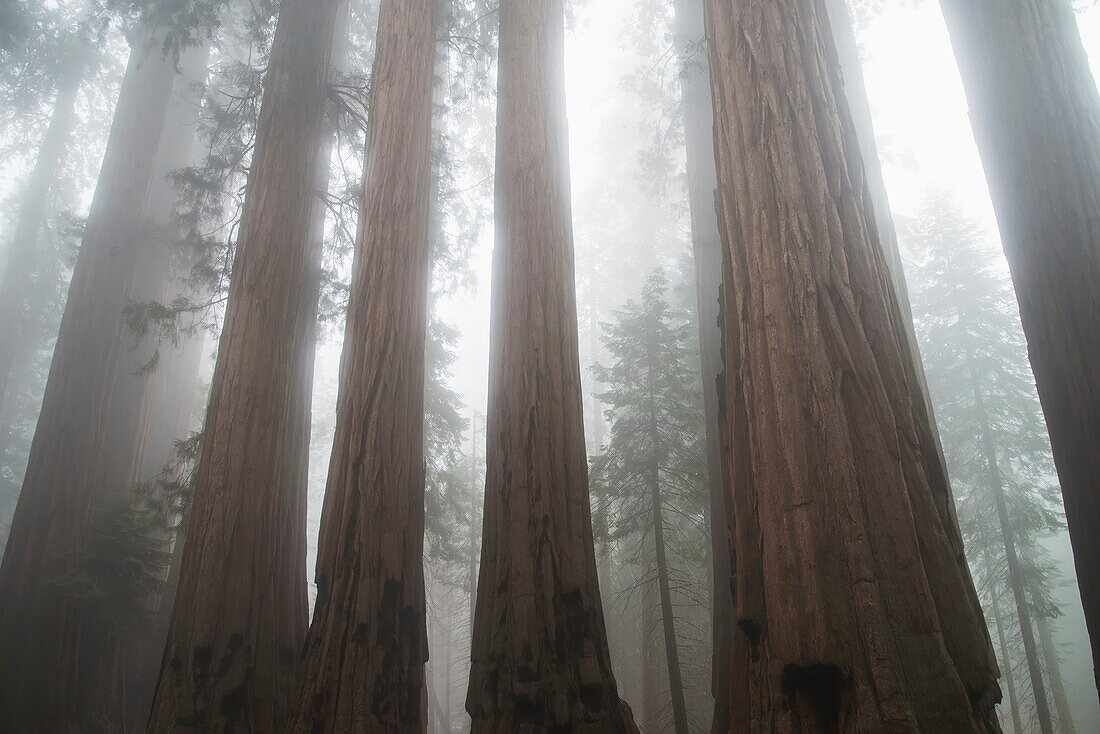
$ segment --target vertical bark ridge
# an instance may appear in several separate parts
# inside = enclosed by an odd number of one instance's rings
[[[334,42],[341,16],[339,0],[286,0],[282,5],[267,73],[241,229],[205,426],[204,438],[176,599],[148,730],[160,734],[173,731],[280,732],[285,722],[298,659],[308,625],[305,574],[304,487],[293,478],[296,462],[286,456],[300,449],[301,412],[308,404],[297,396],[302,370],[302,347],[311,332],[302,316],[310,285],[315,190],[326,131],[325,112]]]
[[[467,702],[475,732],[637,732],[628,709],[619,699],[611,667],[599,591],[592,532],[582,412],[564,92],[564,20],[561,0],[505,0],[500,7],[496,205],[497,239],[494,256],[486,488],[482,557],[473,635],[471,676]]]
[[[915,376],[902,319],[875,225],[851,116],[839,92],[841,83],[825,7],[820,0],[726,2],[708,0],[705,6],[715,111],[720,215],[724,231],[726,360],[735,530],[735,631],[733,729],[779,731],[995,731],[996,667],[974,588],[964,562],[950,494]]]
[[[346,331],[336,431],[323,514],[317,569],[318,601],[305,652],[293,731],[420,733],[427,727],[425,672],[427,645],[423,567],[424,517],[424,390],[430,268],[429,223],[434,63],[439,0],[385,0],[380,7],[378,43],[371,80],[368,156]]]

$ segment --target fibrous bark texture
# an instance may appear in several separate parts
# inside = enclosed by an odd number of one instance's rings
[[[164,57],[160,36],[147,31],[135,42],[116,109],[106,152],[70,288],[24,480],[0,574],[0,718],[0,731],[94,731],[101,697],[112,698],[118,690],[94,690],[80,679],[114,680],[118,645],[93,628],[72,602],[63,599],[47,582],[65,571],[65,559],[80,548],[92,510],[118,491],[100,485],[105,460],[104,444],[123,333],[122,313],[130,288],[163,127],[175,74],[173,59]]]
[[[702,0],[675,0],[675,39],[683,68],[681,80],[693,256],[695,268],[703,402],[705,418],[713,582],[712,621],[712,693],[715,699],[712,732],[727,732],[730,682],[732,598],[731,590],[730,527],[722,469],[722,456],[718,412],[718,376],[722,369],[721,333],[718,325],[722,254],[714,194],[717,185],[713,147],[713,111],[709,88],[709,69],[705,52]]]
[[[1000,696],[992,650],[963,554],[948,487],[911,374],[913,363],[871,210],[854,129],[841,90],[836,54],[822,0],[705,2],[714,105],[721,222],[724,233],[724,314],[735,550],[735,627],[731,730],[780,732],[857,731],[996,732],[993,708]]]
[[[1061,487],[1094,660],[1100,660],[1100,533],[1094,531],[1100,516],[1100,281],[1100,101],[1068,0],[941,0],[968,100],[975,137],[983,163],[1017,297],[1038,393],[1045,415]]]
[[[482,555],[472,645],[472,667],[467,703],[475,732],[637,732],[628,709],[619,699],[610,663],[593,545],[582,412],[564,92],[564,20],[561,0],[504,0],[500,6],[496,204],[497,237],[494,266],[487,445],[487,474]]]
[[[302,316],[311,273],[314,193],[326,133],[325,110],[334,38],[340,15],[340,0],[289,0],[282,4],[267,74],[237,253],[214,376],[178,589],[148,731],[271,732],[283,730],[296,666],[308,624],[305,576],[305,485],[300,481],[301,411],[307,402],[297,398],[303,344],[311,333]]]
[[[423,556],[424,528],[424,389],[429,280],[429,209],[432,100],[438,0],[384,0],[380,9],[377,51],[372,74],[367,168],[346,330],[336,431],[323,513],[317,568],[318,600],[303,659],[293,732],[331,732],[420,733],[426,729],[424,664],[427,657]]]

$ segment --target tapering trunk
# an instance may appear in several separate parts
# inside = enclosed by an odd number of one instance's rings
[[[652,332],[647,341],[647,384],[649,391],[648,442],[651,448],[652,456],[647,477],[653,525],[655,558],[660,602],[661,618],[674,728],[675,734],[687,734],[687,717],[671,594],[670,571],[667,556],[662,502],[660,488],[660,469],[659,458],[663,442],[656,412],[657,397],[653,390],[658,370]]]
[[[1076,734],[1076,729],[1061,673],[1061,660],[1054,641],[1049,618],[1043,616],[1038,619],[1037,626],[1045,668],[1052,692],[1056,710],[1059,729],[1062,734]]]
[[[475,732],[635,732],[629,711],[619,698],[610,663],[593,546],[580,377],[564,90],[564,20],[561,0],[505,0],[500,7],[496,205],[497,237],[494,262],[487,448],[487,473],[481,571],[473,637],[471,678],[467,702]]]
[[[825,8],[820,0],[722,2],[707,0],[705,8],[715,114],[720,216],[724,233],[724,314],[735,550],[734,690],[731,695],[731,727],[772,731],[997,731],[994,707],[1000,696],[993,653],[963,553],[950,492],[912,372],[914,364],[872,214],[859,149],[846,104]]]
[[[49,125],[39,147],[35,165],[24,193],[0,286],[0,314],[6,314],[0,321],[0,410],[3,407],[8,381],[19,345],[23,310],[34,267],[38,236],[48,212],[49,193],[60,169],[76,117],[76,102],[79,88],[83,79],[83,65],[76,65],[60,78]],[[1,457],[6,447],[0,447]],[[0,434],[0,441],[8,433]]]
[[[1009,586],[1013,594],[1033,694],[1036,713],[1042,734],[1053,734],[1053,725],[1043,682],[1037,646],[1035,642],[1029,603],[1026,597],[1011,520],[1007,507],[1002,478],[990,429],[979,377],[975,366],[970,364],[971,387],[974,395],[976,415],[981,433],[982,458],[987,468],[989,489],[992,493],[1006,559]]]
[[[826,0],[826,6],[843,82],[844,97],[851,112],[854,130],[863,162],[868,194],[867,203],[874,214],[875,225],[901,315],[901,321],[912,359],[912,378],[916,380],[914,392],[918,391],[930,419],[928,424],[935,444],[936,457],[942,465],[946,466],[937,424],[914,326],[908,288],[875,136],[870,103],[867,95],[858,46],[848,0]]]
[[[658,482],[651,482],[651,508],[654,525],[655,556],[657,568],[662,628],[675,734],[687,734],[688,728],[684,690],[675,631],[675,620],[671,596],[670,576],[664,535],[663,516]]]
[[[1013,725],[1013,734],[1023,734],[1024,732],[1010,654],[1006,638],[1005,627],[1001,614],[998,590],[995,585],[990,590],[991,604],[998,641],[1003,676],[1007,688],[1009,699],[1008,705]]]
[[[303,358],[313,330],[304,315],[314,272],[315,187],[327,130],[324,111],[330,79],[332,51],[341,13],[339,0],[288,0],[282,4],[270,58],[225,319],[213,380],[178,590],[148,731],[158,734],[173,731],[270,732],[283,730],[297,661],[308,623],[305,575],[305,533],[302,437],[305,414]]]
[[[702,0],[675,0],[675,40],[683,69],[681,77],[693,254],[695,268],[703,402],[705,418],[713,583],[712,612],[712,671],[711,690],[714,697],[713,732],[729,732],[729,702],[733,601],[730,586],[730,532],[721,465],[721,444],[719,434],[717,377],[722,368],[721,335],[718,325],[722,259],[721,240],[715,208],[716,173],[713,140],[713,112],[709,84],[709,66],[706,58]]]
[[[317,569],[318,600],[306,645],[293,731],[422,732],[426,726],[424,665],[427,655],[423,563],[424,511],[424,384],[429,282],[429,212],[432,90],[438,0],[385,0],[380,7],[378,43],[372,75],[368,151],[362,217],[349,303],[337,423],[322,522]]]
[[[1100,200],[1100,101],[1069,0],[941,0],[969,104],[974,134],[983,163],[1017,297],[1038,393],[1043,407],[1063,496],[1081,596],[1095,660],[1100,660],[1100,534],[1094,531],[1100,519],[1100,347]]]
[[[658,734],[660,727],[660,716],[665,707],[666,698],[663,692],[660,679],[663,665],[656,637],[659,619],[659,592],[656,581],[650,575],[647,567],[643,576],[639,583],[641,587],[640,599],[641,603],[639,643],[640,649],[642,706],[639,727],[642,734]]]
[[[161,35],[146,30],[134,44],[115,113],[104,161],[70,288],[21,493],[0,575],[0,646],[6,651],[0,664],[0,729],[17,731],[38,726],[95,731],[103,705],[113,706],[116,689],[102,690],[101,681],[112,678],[109,667],[100,664],[117,656],[120,643],[94,622],[82,605],[64,598],[45,583],[65,571],[65,559],[80,548],[91,512],[119,492],[102,484],[105,469],[114,458],[108,455],[114,378],[118,370],[123,341],[122,313],[144,241],[142,234],[149,194],[155,183],[156,161],[176,69],[171,58],[164,58]]]

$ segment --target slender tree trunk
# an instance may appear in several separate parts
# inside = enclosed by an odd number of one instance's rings
[[[990,430],[978,373],[972,363],[969,368],[981,438],[982,452],[988,473],[989,488],[992,492],[1006,558],[1009,585],[1014,598],[1040,729],[1043,734],[1053,734],[1053,725],[1043,682],[1037,646],[1035,642],[1029,605],[1025,593],[1013,530],[1006,503],[1002,476],[999,469],[995,447]]]
[[[327,131],[324,113],[341,5],[340,0],[289,0],[282,5],[268,69],[226,315],[213,381],[179,586],[148,731],[158,734],[173,731],[271,732],[283,730],[297,661],[308,623],[305,578],[304,486],[299,480],[302,459],[289,457],[302,448],[303,400],[302,355],[311,335],[304,314],[314,257],[311,234],[315,219],[314,191]]]
[[[1093,660],[1100,660],[1100,534],[1094,531],[1100,516],[1100,334],[1100,186],[1100,99],[1068,0],[940,0],[967,94],[975,137],[984,164],[1005,251],[1013,279],[1038,392],[1043,407],[1062,490],[1084,612],[1092,642]]]
[[[467,702],[476,733],[501,732],[636,732],[629,710],[619,699],[610,661],[593,545],[580,377],[564,90],[564,14],[561,0],[505,0],[500,7],[496,221],[497,225],[492,310],[486,494],[479,594],[473,633],[471,678]]]
[[[648,480],[654,529],[655,558],[657,571],[663,634],[675,734],[687,734],[688,728],[683,683],[679,659],[671,594],[670,575],[665,542],[663,512],[660,489],[660,467],[658,458],[662,452],[658,449],[663,444],[656,414],[656,396],[653,391],[653,383],[656,378],[658,369],[655,358],[652,332],[647,345],[649,402],[650,410],[648,427],[649,439],[653,454],[648,475]]]
[[[724,229],[726,358],[736,559],[734,669],[741,668],[731,699],[733,729],[773,731],[997,731],[994,706],[1000,697],[992,648],[965,561],[946,477],[938,460],[927,414],[912,378],[913,362],[868,200],[858,144],[847,106],[839,92],[841,82],[826,11],[819,0],[725,2],[707,0],[705,7],[715,109],[720,218]]]
[[[990,590],[991,602],[1000,652],[1000,661],[1003,667],[1002,671],[1009,697],[1009,709],[1013,724],[1013,734],[1023,734],[1023,729],[1018,698],[1006,636],[996,586],[994,585]]]
[[[709,69],[705,48],[702,0],[675,0],[675,37],[683,68],[681,76],[692,238],[696,280],[697,304],[708,474],[713,585],[712,620],[712,673],[711,690],[715,700],[711,732],[729,732],[729,702],[733,601],[730,586],[730,533],[725,489],[722,482],[721,449],[719,434],[717,377],[722,368],[721,337],[718,322],[722,267],[721,239],[715,207],[716,175],[713,140],[713,111],[709,87]]]
[[[372,76],[367,170],[364,180],[363,215],[349,305],[337,425],[322,524],[317,569],[318,601],[304,656],[294,731],[422,732],[427,723],[422,705],[427,654],[423,568],[424,498],[424,385],[430,250],[429,213],[432,93],[438,0],[385,0],[380,8],[378,44]]]
[[[1042,615],[1037,622],[1037,627],[1044,660],[1054,699],[1059,729],[1062,734],[1076,734],[1076,729],[1065,689],[1061,671],[1061,661],[1054,641],[1049,619]]]
[[[117,645],[94,630],[81,631],[90,621],[75,605],[61,598],[44,582],[61,574],[65,557],[80,548],[88,519],[107,491],[99,482],[106,458],[103,449],[123,331],[122,313],[142,239],[140,235],[155,171],[155,163],[175,73],[173,60],[163,57],[160,36],[145,31],[133,47],[62,321],[40,416],[0,576],[0,647],[6,651],[0,663],[0,729],[18,731],[37,726],[86,728],[100,691],[90,690],[71,676],[82,669],[80,659],[107,659]],[[76,642],[90,647],[81,654]]]
[[[83,77],[83,65],[78,65],[62,76],[59,82],[50,123],[39,147],[37,159],[26,189],[15,227],[15,234],[9,249],[7,261],[0,284],[0,313],[7,315],[0,320],[0,408],[2,408],[8,381],[18,348],[23,309],[34,265],[38,235],[47,215],[49,194],[60,169],[76,117],[76,100]]]
[[[656,640],[659,611],[659,593],[655,579],[650,579],[648,567],[639,582],[642,586],[641,599],[640,659],[642,670],[641,690],[642,694],[642,717],[639,726],[642,734],[655,734],[659,731],[660,719],[665,700],[659,680],[662,662]]]

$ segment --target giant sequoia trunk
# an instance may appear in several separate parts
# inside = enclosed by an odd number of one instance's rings
[[[317,568],[318,601],[306,645],[293,731],[423,732],[427,724],[424,702],[427,650],[423,564],[424,520],[424,389],[429,280],[429,210],[432,95],[438,0],[384,0],[380,9],[377,50],[372,74],[368,150],[362,212],[348,312],[336,429],[323,514]]]
[[[268,69],[225,320],[214,377],[177,595],[148,731],[159,733],[173,731],[271,732],[283,730],[296,664],[307,627],[304,495],[297,458],[303,402],[295,396],[300,377],[302,346],[311,333],[302,316],[311,270],[314,193],[326,131],[325,110],[334,38],[340,15],[340,0],[289,0],[282,5]]]
[[[1100,533],[1094,532],[1100,517],[1100,267],[1100,100],[1068,0],[941,0],[967,95],[975,137],[983,161],[1017,297],[1037,389],[1043,407],[1063,495],[1081,597],[1095,661],[1100,659]]]
[[[135,42],[119,98],[101,172],[69,292],[22,489],[0,575],[0,698],[0,730],[23,731],[39,728],[92,730],[91,718],[104,693],[76,680],[81,664],[97,667],[116,656],[117,645],[92,624],[81,606],[64,599],[46,582],[64,572],[67,559],[80,548],[91,513],[111,493],[101,485],[106,433],[123,332],[122,313],[142,239],[141,234],[149,193],[154,181],[159,143],[176,72],[172,58],[165,58],[158,34],[145,33]]]
[[[496,206],[497,237],[494,267],[487,446],[487,473],[482,556],[472,647],[472,668],[467,703],[475,732],[636,732],[629,710],[619,699],[610,663],[593,544],[582,412],[564,92],[564,24],[562,0],[503,0],[500,9]]]
[[[821,0],[706,1],[706,19],[715,112],[720,216],[724,233],[724,314],[735,550],[735,628],[731,725],[737,731],[997,731],[993,707],[1000,696],[992,650],[963,554],[949,490],[912,372],[913,361],[871,211],[858,146],[841,87],[826,11]]]
[[[48,195],[59,172],[75,120],[77,95],[83,76],[83,64],[78,64],[60,78],[49,125],[40,145],[34,168],[24,194],[0,287],[0,332],[0,410],[3,406],[8,381],[19,345],[20,331],[23,321],[23,309],[34,266],[38,236],[47,214]],[[0,445],[0,457],[4,453]]]
[[[722,459],[718,413],[718,376],[722,369],[721,335],[718,323],[722,257],[714,194],[717,185],[713,147],[713,111],[709,88],[709,73],[706,61],[702,0],[675,0],[675,39],[683,68],[681,78],[693,257],[695,269],[703,403],[705,416],[713,584],[712,611],[712,693],[715,699],[712,732],[728,732],[731,647],[732,594],[730,588],[730,525],[721,465]]]

